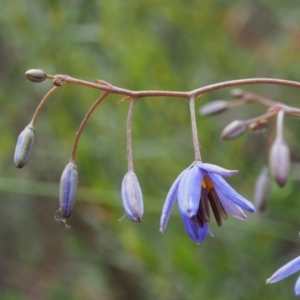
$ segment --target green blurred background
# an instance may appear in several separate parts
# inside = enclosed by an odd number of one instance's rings
[[[0,95],[1,107],[0,130],[0,289],[0,299],[8,300],[21,299],[185,299],[292,299],[295,276],[274,285],[266,285],[265,280],[283,264],[300,254],[299,236],[300,222],[299,170],[300,152],[299,123],[294,119],[286,119],[285,137],[291,149],[293,167],[288,185],[282,190],[273,184],[268,210],[263,214],[253,214],[246,223],[229,217],[220,229],[212,220],[211,229],[215,237],[208,236],[203,244],[197,245],[187,236],[176,206],[164,235],[158,232],[161,209],[167,192],[177,175],[194,160],[187,100],[166,98],[147,98],[137,103],[133,120],[133,151],[135,168],[144,194],[145,214],[143,222],[136,224],[124,217],[120,194],[121,181],[127,170],[125,129],[128,103],[117,104],[121,96],[111,96],[101,104],[90,120],[79,143],[77,162],[80,177],[78,201],[69,222],[73,229],[67,230],[53,219],[58,206],[58,185],[61,173],[68,161],[76,131],[86,112],[99,95],[99,91],[72,85],[63,87],[53,96],[39,117],[36,128],[36,141],[30,160],[24,169],[16,169],[13,164],[13,154],[17,137],[30,120],[37,105],[52,85],[50,81],[38,84],[26,81],[25,70],[38,67],[50,74],[64,74],[92,81],[97,77],[118,86],[134,90],[158,89],[171,90],[189,90],[220,81],[253,77],[269,77],[300,80],[300,54],[299,1],[287,1],[157,0],[118,0],[62,1],[55,0],[27,1],[16,0],[1,2],[0,23]],[[223,143],[219,137],[223,127],[235,118],[250,118],[265,111],[257,105],[248,105],[208,119],[198,116],[198,128],[203,160],[231,169],[241,169],[240,175],[229,180],[238,191],[251,201],[256,179],[263,165],[267,135],[245,135],[233,141]],[[276,100],[298,105],[300,91],[294,88],[266,85],[246,86],[246,89]],[[218,99],[231,99],[229,88],[205,95],[197,104],[197,111],[203,103]]]

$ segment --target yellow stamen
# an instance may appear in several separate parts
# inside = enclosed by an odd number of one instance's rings
[[[201,195],[201,200],[200,204],[199,209],[196,216],[195,221],[197,221],[199,226],[202,228],[204,224],[204,222],[209,222],[210,220],[210,215],[209,204],[211,208],[216,220],[218,225],[221,226],[222,224],[222,219],[227,219],[227,215],[219,198],[217,192],[216,194],[215,188],[208,175],[204,175],[203,182],[202,180],[201,186],[202,190]]]
[[[209,193],[211,189],[214,189],[214,186],[210,179],[207,175],[205,175],[202,182],[201,186]]]

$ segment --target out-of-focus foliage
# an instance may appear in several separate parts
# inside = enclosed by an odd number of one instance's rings
[[[4,300],[27,299],[186,299],[284,299],[291,297],[295,277],[274,285],[265,285],[265,280],[278,268],[300,253],[298,234],[300,226],[299,165],[300,151],[299,124],[297,119],[286,119],[285,137],[291,149],[293,163],[292,176],[284,190],[273,185],[268,210],[264,215],[250,215],[247,223],[229,218],[220,229],[212,222],[211,228],[215,236],[207,238],[203,244],[197,246],[187,237],[176,207],[164,235],[158,233],[160,213],[167,191],[177,175],[193,161],[193,154],[188,105],[184,99],[156,98],[143,99],[137,103],[133,120],[133,150],[135,169],[144,194],[145,213],[143,222],[136,224],[123,217],[120,192],[122,178],[127,171],[125,129],[128,103],[116,104],[120,97],[111,96],[101,104],[88,123],[79,144],[77,162],[79,177],[79,196],[69,223],[73,229],[69,231],[53,220],[58,206],[58,185],[61,173],[68,161],[76,131],[86,112],[99,95],[99,91],[71,85],[62,87],[51,99],[39,117],[36,126],[36,142],[29,161],[24,169],[14,169],[13,154],[17,137],[30,120],[36,106],[51,86],[51,81],[37,84],[26,81],[24,74],[27,69],[40,68],[51,74],[64,74],[89,80],[102,79],[118,86],[136,90],[152,89],[187,90],[225,80],[252,77],[273,77],[300,80],[299,1],[234,1],[206,0],[84,1],[83,0],[2,1],[0,16],[0,99],[1,103],[0,140],[0,298]],[[240,175],[229,180],[239,193],[251,200],[256,179],[263,165],[266,135],[245,135],[233,141],[221,142],[219,136],[223,127],[235,118],[249,118],[263,112],[262,108],[254,105],[235,109],[220,116],[208,118],[198,117],[199,136],[204,160],[228,168],[241,170]],[[245,87],[270,98],[297,105],[300,93],[298,89],[267,85]],[[230,89],[225,89],[204,96],[197,104],[197,110],[203,102],[219,99],[230,99]]]

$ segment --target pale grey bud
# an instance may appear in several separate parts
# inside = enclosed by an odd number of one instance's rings
[[[127,216],[133,221],[138,222],[142,221],[143,216],[144,212],[143,198],[142,193],[137,177],[134,172],[130,171],[129,170],[124,177],[122,184],[122,200],[124,209]]]
[[[238,99],[244,96],[245,92],[241,89],[239,88],[235,88],[237,89],[233,89],[231,92],[231,94],[234,98]]]
[[[68,164],[67,164],[62,174],[60,182],[60,190],[59,197],[60,211],[62,215],[62,217],[67,218],[70,216],[74,206],[77,194],[78,178],[78,174],[76,166],[74,163],[70,163]]]
[[[25,128],[20,134],[18,138],[15,150],[14,157],[14,162],[16,167],[18,168],[22,168],[27,162],[31,153],[33,146],[34,143],[35,129],[31,124],[25,127]]]
[[[26,71],[25,75],[30,81],[39,83],[40,82],[45,81],[43,80],[47,79],[47,75],[43,70],[37,69],[31,69],[27,71]]]
[[[233,139],[237,137],[243,133],[247,128],[247,125],[245,121],[241,120],[235,120],[226,126],[223,130],[221,134],[221,138],[225,140]]]
[[[271,180],[269,175],[269,171],[268,167],[264,167],[261,171],[258,177],[255,185],[254,196],[254,204],[257,209],[262,212],[266,209],[268,201],[270,196],[271,186]]]
[[[202,116],[208,116],[217,114],[221,113],[227,109],[230,102],[225,100],[215,100],[217,101],[213,101],[202,106],[199,111]]]
[[[273,143],[270,150],[269,156],[269,160],[270,168],[271,172],[279,186],[281,187],[285,186],[285,185],[287,181],[290,168],[290,153],[289,148],[283,139],[280,138],[276,138]]]

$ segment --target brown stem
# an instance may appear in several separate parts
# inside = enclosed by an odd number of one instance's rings
[[[151,97],[164,96],[186,98],[188,99],[192,96],[197,96],[209,92],[224,88],[243,85],[260,84],[272,84],[288,86],[300,88],[300,82],[285,80],[281,79],[263,78],[255,78],[234,80],[213,84],[209,85],[190,91],[186,92],[180,91],[133,91],[113,86],[106,85],[95,83],[73,78],[67,75],[55,75],[54,78],[62,81],[66,83],[76,84],[98,89],[109,92],[109,93],[125,95],[134,98]]]
[[[281,79],[265,78],[252,78],[248,79],[242,79],[223,82],[205,86],[206,87],[199,88],[194,90],[189,93],[193,95],[198,95],[212,91],[228,87],[244,85],[259,84],[271,84],[288,86],[300,88],[300,82],[285,80]]]
[[[55,86],[51,88],[41,101],[36,109],[36,110],[32,118],[31,123],[34,126],[38,116],[40,112],[46,103],[50,98],[50,97],[59,87],[57,86]]]
[[[70,158],[70,162],[74,163],[75,161],[75,157],[79,139],[84,128],[88,120],[96,108],[109,93],[108,92],[104,92],[95,102],[89,110],[85,116],[76,134],[72,150]]]
[[[195,158],[196,161],[201,161],[200,146],[198,138],[197,127],[195,113],[195,97],[193,96],[192,95],[189,102],[190,106],[191,123],[192,131],[192,135],[194,148]]]
[[[137,98],[133,98],[131,101],[128,113],[127,122],[127,153],[128,167],[128,171],[130,171],[134,172],[132,154],[132,149],[131,134],[132,122],[132,118],[134,106],[137,100]]]
[[[280,110],[277,115],[276,126],[276,139],[278,139],[282,140],[283,138],[283,130],[284,114],[284,110]]]

